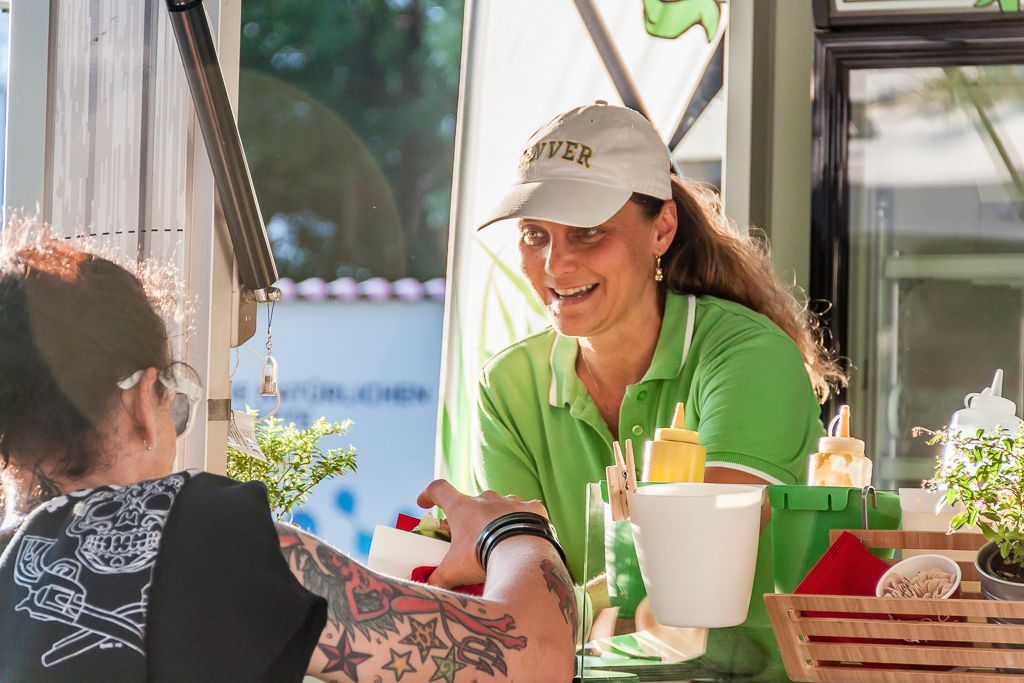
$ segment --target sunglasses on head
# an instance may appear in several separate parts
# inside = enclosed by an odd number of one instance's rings
[[[171,404],[171,413],[177,437],[182,437],[189,429],[192,423],[196,406],[201,395],[201,388],[186,378],[177,376],[168,377],[162,372],[157,375],[162,384],[173,393]],[[137,385],[145,373],[145,369],[141,369],[116,383],[121,390],[129,390]]]

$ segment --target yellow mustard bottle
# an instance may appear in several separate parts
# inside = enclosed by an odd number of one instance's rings
[[[684,404],[680,402],[676,408],[671,427],[656,429],[655,439],[646,441],[642,472],[642,480],[648,482],[703,482],[706,457],[706,448],[700,445],[698,432],[684,429]]]
[[[808,486],[818,486],[864,487],[871,484],[872,462],[865,454],[865,441],[850,437],[850,406],[842,405],[839,413],[829,424],[829,434],[819,440],[819,452],[810,455],[808,469]]]

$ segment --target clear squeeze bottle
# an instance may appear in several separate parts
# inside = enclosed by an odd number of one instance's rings
[[[671,427],[655,429],[655,439],[646,441],[641,480],[649,482],[703,482],[706,457],[706,448],[700,445],[698,432],[684,429],[684,403],[678,403],[674,415]]]
[[[866,457],[864,441],[850,437],[850,408],[844,404],[829,426],[829,435],[819,439],[819,452],[810,455],[808,471],[808,486],[818,486],[864,487],[871,484],[872,462]]]

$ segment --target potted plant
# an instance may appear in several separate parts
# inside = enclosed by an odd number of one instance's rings
[[[301,430],[293,423],[284,425],[281,419],[273,418],[257,421],[255,427],[256,439],[265,458],[262,460],[229,446],[227,462],[227,476],[240,481],[259,481],[266,487],[271,508],[278,519],[290,520],[293,510],[300,508],[307,500],[313,488],[321,482],[356,470],[356,449],[352,447],[323,450],[319,442],[326,437],[346,434],[351,424],[350,419],[343,422],[328,422],[322,417],[307,428]]]
[[[980,576],[982,595],[988,599],[1024,600],[1024,423],[1014,433],[1002,428],[986,432],[979,430],[973,434],[950,433],[948,428],[935,432],[920,430],[931,435],[929,444],[951,444],[956,456],[938,464],[935,478],[927,484],[932,490],[944,491],[945,499],[950,505],[961,504],[963,508],[950,520],[950,532],[964,528],[979,527],[989,542],[979,550],[975,562]]]

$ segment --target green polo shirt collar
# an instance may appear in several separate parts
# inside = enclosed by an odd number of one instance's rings
[[[683,296],[668,292],[666,298],[663,319],[653,360],[641,383],[653,380],[671,380],[680,374],[688,354],[694,325],[696,299],[692,296]],[[550,357],[551,383],[549,389],[549,403],[554,407],[571,406],[587,392],[576,373],[575,368],[578,346],[577,338],[562,335],[555,332]]]
[[[551,381],[549,393],[549,403],[554,407],[560,407],[572,404],[583,388],[581,383],[575,371],[575,364],[578,351],[578,344],[576,338],[562,335],[556,332],[553,339],[550,357]]]

